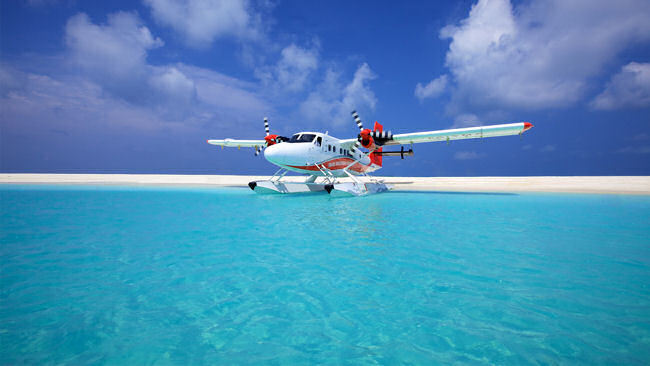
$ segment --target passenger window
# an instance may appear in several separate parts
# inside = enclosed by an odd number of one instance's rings
[[[331,145],[328,145],[328,151],[331,151]]]

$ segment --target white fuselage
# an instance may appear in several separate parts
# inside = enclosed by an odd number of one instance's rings
[[[324,171],[328,170],[335,176],[346,176],[344,169],[355,175],[377,171],[382,166],[372,163],[370,158],[358,150],[354,153],[342,146],[339,139],[322,133],[314,132],[302,132],[296,134],[288,141],[268,146],[264,151],[265,158],[273,164],[285,169],[297,172],[318,176],[324,175]]]

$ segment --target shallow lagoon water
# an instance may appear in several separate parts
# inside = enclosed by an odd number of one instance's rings
[[[448,363],[501,364],[650,364],[650,197],[609,195],[413,193],[393,192],[358,198],[332,197],[325,194],[294,196],[257,195],[247,189],[209,189],[78,186],[0,186],[1,213],[0,360],[2,364],[422,364]]]

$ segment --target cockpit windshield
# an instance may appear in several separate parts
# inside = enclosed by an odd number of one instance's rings
[[[293,143],[312,142],[316,136],[313,134],[294,134],[288,142]]]

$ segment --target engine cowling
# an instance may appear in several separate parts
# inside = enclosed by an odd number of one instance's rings
[[[366,148],[371,151],[375,150],[376,146],[374,140],[372,136],[372,131],[369,129],[363,129],[360,134],[359,137],[361,144],[364,148]]]
[[[393,139],[393,134],[389,131],[384,131],[376,129],[371,131],[370,129],[363,129],[359,135],[358,134],[358,139],[362,146],[372,151],[379,147],[384,145],[387,142]]]
[[[276,134],[271,134],[263,138],[267,142],[267,146],[271,146],[277,143],[283,142],[288,140],[289,139],[283,136],[280,136]]]

